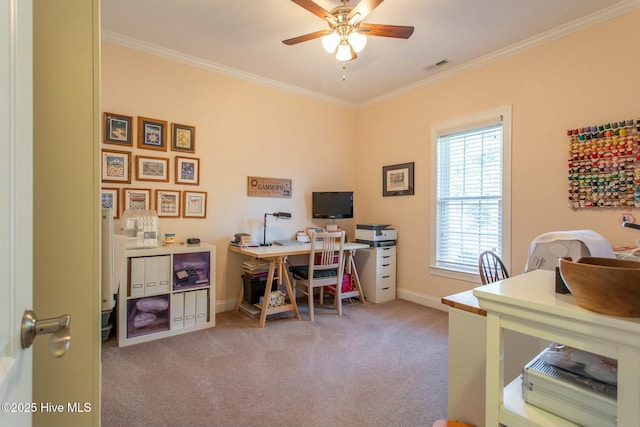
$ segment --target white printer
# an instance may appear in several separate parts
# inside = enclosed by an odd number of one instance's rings
[[[369,245],[374,247],[385,246],[395,246],[397,238],[397,231],[393,229],[387,224],[357,224],[355,235],[356,242],[369,244]]]

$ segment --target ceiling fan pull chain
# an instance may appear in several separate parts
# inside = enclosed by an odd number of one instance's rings
[[[346,61],[343,61],[342,67],[343,73],[342,77],[342,81],[345,81],[346,79]]]

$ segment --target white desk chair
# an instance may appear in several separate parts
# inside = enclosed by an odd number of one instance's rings
[[[290,267],[295,281],[295,288],[302,287],[301,292],[308,295],[309,315],[310,321],[314,321],[314,288],[320,288],[321,297],[325,286],[336,285],[334,308],[342,316],[342,304],[341,291],[344,268],[344,247],[345,231],[313,233],[310,239],[311,248],[308,265]]]

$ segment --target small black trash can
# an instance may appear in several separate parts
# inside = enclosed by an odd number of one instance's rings
[[[261,296],[264,296],[264,292],[266,284],[267,277],[252,277],[245,275],[241,275],[243,280],[244,292],[244,301],[245,301],[251,304],[255,304],[259,303]],[[273,281],[271,290],[273,291],[277,290],[277,279],[274,279]]]

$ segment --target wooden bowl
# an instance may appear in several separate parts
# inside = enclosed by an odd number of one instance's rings
[[[640,317],[640,262],[610,258],[582,257],[576,262],[566,259],[560,259],[560,273],[566,285],[574,296],[578,306],[588,310],[608,315],[626,317]]]

